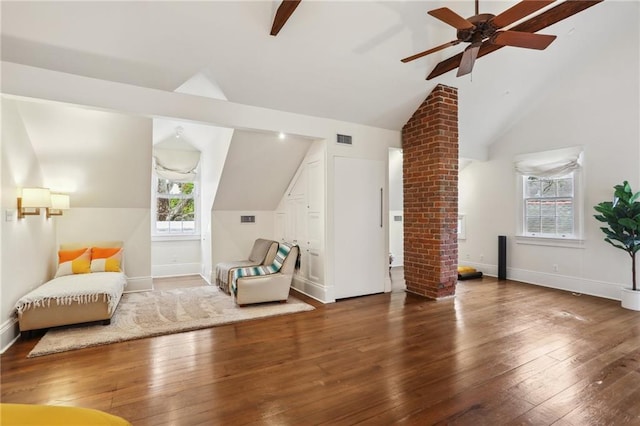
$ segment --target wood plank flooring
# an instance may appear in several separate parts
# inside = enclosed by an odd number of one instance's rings
[[[264,319],[191,332],[127,342],[35,358],[25,358],[38,339],[20,340],[1,357],[2,401],[91,407],[124,417],[136,425],[232,425],[255,424],[284,425],[328,424],[333,425],[371,424],[532,425],[640,425],[640,313],[623,310],[618,302],[487,277],[458,284],[457,297],[433,302],[399,291],[322,305],[300,296],[317,307],[314,311]]]

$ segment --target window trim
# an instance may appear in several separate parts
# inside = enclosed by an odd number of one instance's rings
[[[200,239],[201,235],[200,224],[200,197],[199,190],[200,184],[197,180],[191,181],[194,185],[193,193],[194,205],[194,232],[166,233],[161,233],[157,232],[157,200],[159,195],[157,191],[159,179],[167,179],[160,177],[154,173],[152,183],[151,208],[152,215],[151,220],[151,233],[152,241],[163,241],[186,240],[195,240]],[[186,198],[183,194],[182,198]]]
[[[581,167],[571,172],[573,179],[573,191],[574,233],[565,237],[557,235],[553,236],[547,235],[532,235],[525,232],[525,202],[524,192],[525,180],[528,176],[517,174],[517,222],[516,242],[519,244],[525,244],[562,247],[575,248],[583,248],[584,239],[584,183],[583,168]]]

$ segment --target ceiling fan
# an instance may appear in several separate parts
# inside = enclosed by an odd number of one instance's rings
[[[538,31],[604,0],[569,0],[509,29],[504,28],[524,18],[554,2],[556,0],[523,0],[497,15],[487,13],[479,14],[479,0],[475,0],[475,15],[465,19],[450,9],[445,7],[428,11],[429,14],[457,29],[457,39],[400,60],[406,63],[430,54],[464,42],[469,43],[463,52],[439,63],[427,78],[428,80],[458,67],[457,77],[471,73],[476,59],[505,46],[510,46],[533,49],[544,50],[557,37],[553,35],[534,34]]]

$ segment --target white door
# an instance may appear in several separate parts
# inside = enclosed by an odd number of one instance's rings
[[[384,224],[387,213],[383,211],[383,192],[385,176],[385,163],[381,161],[339,157],[335,157],[334,188],[335,193],[334,220],[334,282],[336,299],[384,292],[385,269],[389,266],[385,263],[384,232]]]

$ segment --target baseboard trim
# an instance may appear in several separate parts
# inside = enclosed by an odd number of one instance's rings
[[[213,285],[211,280],[206,277],[205,275],[201,274],[199,274],[204,281],[209,285]]]
[[[507,273],[508,278],[514,280],[575,293],[595,296],[619,301],[621,297],[621,290],[622,286],[614,283],[598,281],[582,278],[524,270],[520,269],[508,268]]]
[[[535,285],[567,291],[574,293],[583,294],[615,300],[620,300],[622,286],[621,284],[563,275],[515,268],[507,268],[507,279]],[[485,264],[465,261],[461,263],[475,268],[483,272],[484,275],[497,277],[497,265]]]
[[[17,318],[11,318],[0,325],[0,354],[3,354],[6,350],[10,348],[15,341],[19,338],[20,334]]]
[[[295,290],[322,303],[329,303],[334,302],[334,300],[330,300],[327,294],[327,289],[323,286],[317,283],[308,280],[304,278],[294,276],[292,286]]]
[[[177,264],[155,265],[152,266],[152,277],[168,277],[190,275],[197,275],[201,274],[201,263],[185,263],[183,264]]]
[[[125,288],[125,293],[148,291],[153,290],[153,278],[149,276],[150,277],[127,277],[128,284]]]

